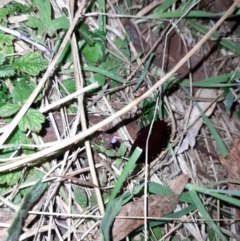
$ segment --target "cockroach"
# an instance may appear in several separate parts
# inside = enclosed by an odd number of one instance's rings
[[[150,134],[148,144],[148,163],[149,163],[156,158],[158,154],[160,154],[163,149],[166,148],[168,142],[170,138],[171,133],[171,129],[165,121],[161,120],[158,120],[153,123]],[[139,132],[136,139],[133,144],[130,151],[130,155],[132,154],[136,147],[140,147],[143,151],[138,160],[137,163],[145,163],[145,158],[146,144],[150,129],[151,125],[151,123],[145,127],[139,131]]]

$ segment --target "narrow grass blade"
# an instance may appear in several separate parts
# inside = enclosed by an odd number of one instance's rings
[[[119,197],[115,199],[109,204],[106,212],[102,220],[100,228],[101,232],[101,241],[109,241],[110,239],[110,233],[112,224],[114,220],[117,215],[121,210],[123,206],[124,205],[135,195],[137,194],[143,189],[144,183],[141,185],[137,186],[133,188],[132,192],[129,192],[131,191],[125,193]]]
[[[84,65],[83,68],[84,71],[93,72],[95,72],[103,75],[106,76],[115,81],[123,84],[127,82],[126,80],[106,70],[96,67],[92,66],[88,66]]]
[[[130,173],[134,170],[135,164],[138,159],[140,156],[143,150],[137,147],[131,156],[128,162],[124,168],[115,185],[110,196],[108,201],[107,208],[108,208],[112,201],[117,195],[122,188],[125,181]]]
[[[235,86],[238,84],[230,83],[229,84],[230,79],[232,81],[240,78],[240,72],[236,72],[234,73],[230,73],[216,76],[205,79],[191,84],[191,86],[196,87],[208,88],[225,87],[230,87]],[[184,80],[180,84],[188,87],[190,86],[190,84],[189,80]],[[227,81],[227,85],[222,83],[226,83]]]
[[[136,84],[135,89],[134,87],[134,92],[136,91],[141,84],[147,73],[153,57],[154,57],[154,54],[151,54],[147,61],[143,71]]]
[[[222,139],[219,135],[217,131],[209,119],[205,114],[206,113],[201,113],[203,119],[208,128],[216,143],[217,149],[220,155],[220,156],[224,157],[228,155],[229,153]],[[196,101],[195,103],[200,112],[202,112],[202,111]]]
[[[210,220],[212,219],[208,212],[205,208],[197,194],[195,190],[190,190],[189,192],[196,206],[202,217],[210,228],[219,236],[222,241],[227,241],[227,238],[223,235],[221,231],[214,221]]]
[[[235,43],[232,41],[224,39],[222,39],[222,36],[216,32],[212,34],[211,39],[219,42],[219,44],[220,44],[233,52],[239,55],[240,55],[240,48],[239,44]],[[208,28],[200,24],[197,21],[189,20],[186,22],[197,30],[203,33],[204,34],[206,34],[209,30]]]

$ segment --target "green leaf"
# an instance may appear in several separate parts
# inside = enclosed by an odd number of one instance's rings
[[[220,237],[222,241],[227,241],[226,237],[224,236],[219,228],[213,220],[212,222],[212,219],[208,212],[202,203],[195,190],[190,189],[189,193],[194,201],[195,204],[198,209],[198,210],[201,214],[202,218],[206,220],[205,221],[210,228],[214,230],[216,234]]]
[[[14,38],[13,36],[3,33],[5,32],[0,31],[0,46],[11,46]]]
[[[110,157],[114,157],[115,155],[114,151],[111,149],[107,149],[105,152],[106,156]]]
[[[233,83],[229,83],[229,82],[240,78],[240,72],[236,72],[232,73],[224,74],[208,78],[205,79],[191,84],[194,87],[211,88],[222,87],[228,87],[237,85]],[[188,86],[190,86],[190,81],[188,80],[183,80],[181,83],[181,85]],[[222,84],[226,82],[228,83],[224,84]]]
[[[6,66],[0,66],[0,78],[5,77],[9,77],[13,75],[14,75],[14,69],[13,67],[9,65],[4,65]]]
[[[103,75],[110,78],[111,79],[115,81],[123,84],[126,83],[126,80],[118,76],[110,71],[108,71],[102,68],[92,66],[88,66],[84,65],[83,68],[83,70],[90,72],[95,72]]]
[[[37,110],[30,108],[27,112],[23,117],[19,123],[19,129],[24,132],[28,131],[26,130],[28,129],[34,132],[38,132],[41,130],[42,126],[41,124],[44,123],[45,119],[44,115]]]
[[[46,183],[42,183],[40,179],[31,189],[24,198],[23,201],[23,202],[18,211],[16,216],[9,229],[8,230],[8,236],[6,241],[18,241],[21,233],[22,225],[23,221],[26,217],[28,214],[29,209],[33,206],[33,205],[40,197],[43,194],[47,187],[47,185]]]
[[[0,65],[2,65],[5,60],[5,55],[2,53],[0,53]]]
[[[12,93],[12,97],[17,101],[23,103],[27,100],[36,87],[36,84],[32,81],[29,82],[29,83],[24,79],[20,79],[20,80],[15,82],[15,87]],[[38,98],[37,100],[39,100]]]
[[[93,37],[93,32],[90,31],[88,25],[84,23],[81,23],[81,24],[78,29],[80,36],[85,40],[88,45],[94,45],[95,41]]]
[[[28,22],[27,20],[26,25],[32,28],[38,28],[42,29],[43,27],[43,23],[41,21],[40,22],[38,18],[32,16],[28,16]]]
[[[64,80],[61,82],[63,85],[67,90],[70,94],[76,92],[76,82],[72,79],[67,79],[65,80]],[[67,94],[63,87],[60,86],[60,91],[65,94]]]
[[[62,17],[57,18],[51,21],[50,29],[49,30],[54,33],[58,30],[61,29],[65,29],[65,30],[69,29],[69,22],[67,18],[62,16]]]
[[[19,80],[21,81],[16,81],[15,87],[12,93],[12,98],[19,102],[23,103],[26,99],[27,100],[33,91],[35,86],[33,86],[33,82],[27,83],[28,82],[24,79]]]
[[[117,182],[114,187],[109,198],[109,200],[107,204],[107,208],[108,208],[112,201],[117,195],[119,191],[120,191],[123,186],[123,184],[130,173],[134,170],[135,164],[142,152],[142,149],[141,149],[137,147],[134,151],[126,165],[123,170],[117,181]]]
[[[222,139],[218,133],[216,129],[212,123],[209,119],[205,114],[206,113],[201,113],[202,117],[208,128],[216,143],[217,149],[220,155],[220,156],[224,157],[228,155],[229,152],[228,151],[225,144],[224,143]],[[195,102],[196,105],[200,112],[202,112],[202,111],[197,103]]]
[[[82,50],[82,53],[86,61],[92,63],[101,63],[106,58],[105,51],[105,47],[102,41],[96,41],[94,45],[85,44]]]
[[[15,68],[21,71],[30,75],[36,76],[43,70],[47,68],[48,62],[44,59],[43,59],[42,55],[36,52],[32,53],[28,53],[16,59],[14,63],[13,64],[14,68]]]
[[[155,9],[154,8],[154,12],[153,10],[154,14],[159,14],[164,12],[174,4],[177,0],[169,0],[165,1],[159,6]]]
[[[42,22],[38,20],[40,19],[37,18],[32,16],[28,16],[28,22],[27,20],[26,25],[32,28],[40,28],[42,26]]]
[[[33,144],[33,143],[30,138],[29,138],[23,133],[18,129],[16,129],[9,139],[6,144],[14,144],[16,145],[11,147],[5,148],[6,149],[0,151],[0,158],[9,158],[13,153],[15,151],[19,148],[19,145],[17,144]],[[34,149],[31,147],[22,147],[22,150],[27,154],[31,152],[33,152]]]
[[[91,75],[90,82],[93,83],[97,82],[99,85],[99,86],[103,86],[105,83],[105,77],[101,74],[94,74],[92,77]]]
[[[7,16],[8,12],[9,11],[5,8],[0,8],[0,19],[5,18]]]
[[[228,39],[223,39],[221,35],[217,32],[215,32],[211,35],[211,39],[218,42],[220,44],[228,49],[233,52],[239,55],[240,53],[240,48],[239,44],[232,41]],[[209,28],[205,27],[206,26],[199,24],[197,21],[189,20],[186,22],[196,29],[204,34],[206,34],[209,30]]]
[[[39,11],[39,14],[41,22],[46,26],[50,26],[51,24],[51,5],[49,0],[35,0],[33,1],[36,5]]]
[[[86,208],[88,205],[88,197],[84,189],[77,187],[76,187],[74,191],[74,199],[82,208]]]
[[[9,186],[11,186],[15,185],[18,181],[22,174],[22,170],[18,170],[20,169],[16,170],[12,170],[11,172],[7,173],[2,173],[0,176],[0,183],[1,185],[6,184]]]
[[[18,110],[22,107],[16,104],[6,103],[8,104],[3,105],[5,106],[0,107],[0,117],[9,117],[17,112],[18,112]]]
[[[144,185],[144,183],[140,185],[133,188],[134,189],[130,192],[127,192],[122,195],[119,197],[113,200],[107,208],[106,212],[102,220],[100,228],[101,232],[101,240],[108,241],[110,240],[110,229],[112,225],[113,221],[122,208],[122,206],[126,204],[133,196],[134,195],[138,194],[142,189]]]

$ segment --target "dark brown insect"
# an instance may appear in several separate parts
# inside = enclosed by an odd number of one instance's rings
[[[150,136],[149,138],[148,147],[148,163],[149,163],[160,154],[162,150],[166,147],[170,137],[171,131],[171,129],[164,120],[158,120],[153,123]],[[132,154],[136,147],[140,147],[143,151],[137,162],[138,163],[144,163],[145,161],[145,156],[146,144],[151,125],[152,124],[149,124],[141,130],[139,131],[138,135],[131,148],[130,155]]]

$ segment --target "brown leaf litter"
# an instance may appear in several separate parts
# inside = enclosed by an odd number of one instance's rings
[[[150,195],[147,199],[147,205],[148,207],[147,212],[149,217],[154,217],[158,218],[170,213],[174,211],[177,205],[179,196],[182,192],[185,186],[188,181],[188,175],[182,174],[175,179],[170,185],[170,189],[173,191],[174,195]],[[144,224],[144,219],[136,219],[128,218],[124,219],[120,218],[115,220],[113,224],[112,233],[113,241],[117,241],[122,239],[134,230]],[[137,200],[129,203],[124,206],[118,215],[119,216],[129,217],[128,216],[144,217],[144,198],[140,198]]]
[[[220,156],[221,157],[219,157],[222,164],[226,169],[227,171],[227,179],[237,181],[240,183],[240,139],[238,138],[233,138],[232,143],[231,149],[229,155],[224,158]],[[231,183],[231,180],[228,184],[228,189],[231,190],[236,191],[240,191],[240,184]],[[236,219],[240,219],[240,209],[238,208],[233,208],[233,212],[235,215]]]

